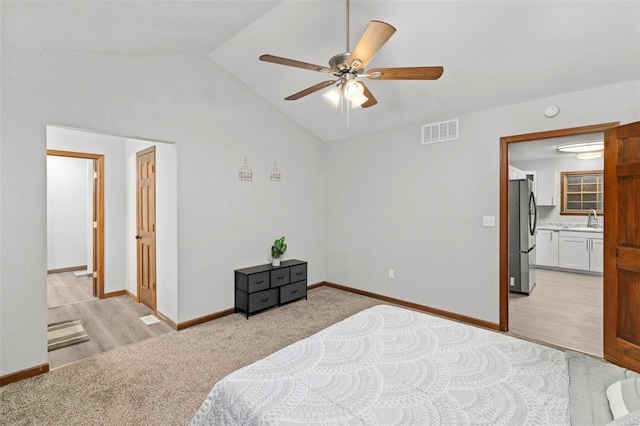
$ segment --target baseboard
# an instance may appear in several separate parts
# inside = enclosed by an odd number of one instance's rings
[[[8,384],[49,372],[49,364],[45,363],[38,366],[33,367],[23,370],[12,373],[6,375],[0,376],[0,386],[4,386]]]
[[[165,315],[161,313],[162,312],[156,310],[155,315],[164,322],[168,325],[175,330],[178,330],[178,326],[175,322]]]
[[[460,314],[427,306],[390,297],[366,291],[337,284],[325,281],[315,285],[314,288],[322,285],[346,291],[377,299],[386,302],[391,303],[410,308],[433,314],[454,320],[473,325],[497,331],[499,331],[499,324]]]
[[[74,266],[70,267],[60,268],[49,270],[48,269],[47,274],[59,273],[66,272],[70,272],[82,270],[86,270],[87,269],[87,265],[82,265],[78,266]]]
[[[108,298],[120,296],[128,294],[126,290],[118,290],[120,291],[116,291],[107,293],[104,294],[103,298]]]
[[[231,308],[226,310],[217,312],[180,323],[178,323],[176,329],[181,330],[200,324],[219,318],[235,313],[235,308]]]
[[[464,315],[419,304],[354,288],[341,285],[325,281],[307,286],[307,291],[320,287],[325,286],[346,291],[380,300],[386,302],[422,311],[469,324],[474,325],[493,330],[499,330],[499,324]],[[232,308],[226,310],[210,314],[177,324],[174,328],[177,330],[182,330],[200,324],[234,313],[236,309]],[[174,322],[165,317],[168,324],[173,326]],[[158,312],[159,316],[163,315]]]
[[[308,285],[307,288],[308,291],[319,287],[324,286],[329,283],[322,281],[324,282],[315,283],[317,284]]]
[[[136,295],[135,295],[128,290],[125,290],[126,295],[136,302],[137,303],[139,303],[139,301]]]
[[[200,317],[184,322],[177,324],[177,330],[181,330],[200,324],[219,318],[235,313],[235,308],[232,308],[225,310],[214,313]],[[326,282],[321,282],[314,284],[307,286],[307,290],[312,290],[312,289],[326,285]]]

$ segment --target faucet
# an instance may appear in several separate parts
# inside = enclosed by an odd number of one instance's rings
[[[587,227],[597,227],[598,224],[597,219],[596,211],[594,209],[590,209],[588,213],[588,220]],[[592,214],[593,216],[593,220],[595,223],[592,222]]]

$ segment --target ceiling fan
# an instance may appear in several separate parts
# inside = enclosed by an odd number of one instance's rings
[[[329,67],[317,65],[267,54],[258,57],[261,61],[315,71],[334,75],[335,79],[324,81],[285,98],[285,100],[296,100],[333,85],[337,86],[333,90],[324,94],[325,98],[335,106],[339,105],[342,95],[351,103],[352,107],[360,106],[365,109],[378,103],[376,99],[361,79],[366,78],[370,80],[437,80],[443,74],[444,68],[440,66],[393,68],[376,68],[364,70],[379,50],[397,30],[391,25],[381,21],[371,20],[353,50],[349,53],[349,0],[347,0],[347,27],[346,52],[335,55],[329,61]]]

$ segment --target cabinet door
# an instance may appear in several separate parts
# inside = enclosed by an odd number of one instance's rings
[[[550,230],[538,230],[536,233],[536,264],[540,266],[558,267],[558,232]]]
[[[537,174],[538,181],[537,186],[537,206],[555,206],[557,199],[555,195],[557,187],[557,183],[556,172],[554,171],[544,170],[546,171],[538,171]]]
[[[604,246],[602,239],[590,239],[590,271],[599,272],[603,272],[603,262],[604,254],[603,250]]]
[[[536,230],[536,264],[542,266],[551,266],[551,244],[553,237],[553,231],[547,230]]]
[[[559,236],[559,267],[572,269],[585,270],[589,270],[589,238],[584,237],[566,236]]]

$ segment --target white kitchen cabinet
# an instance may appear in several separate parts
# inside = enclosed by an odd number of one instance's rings
[[[585,236],[571,235],[563,235],[566,234],[578,234],[576,233],[567,233],[559,232],[559,249],[558,266],[562,268],[585,270],[589,270],[590,265],[589,252],[589,238]]]
[[[521,170],[511,165],[509,165],[509,180],[516,180],[521,178],[522,172]]]
[[[589,270],[595,272],[603,272],[603,249],[604,247],[602,238],[590,238],[590,266]]]
[[[585,232],[559,231],[558,254],[558,266],[562,268],[572,269],[602,273],[603,271],[603,237],[601,233]]]
[[[537,172],[537,206],[555,206],[557,202],[556,190],[558,189],[557,180],[557,172],[552,170],[542,170]]]
[[[558,231],[548,230],[536,230],[536,264],[540,266],[558,267],[558,258],[559,244]]]

